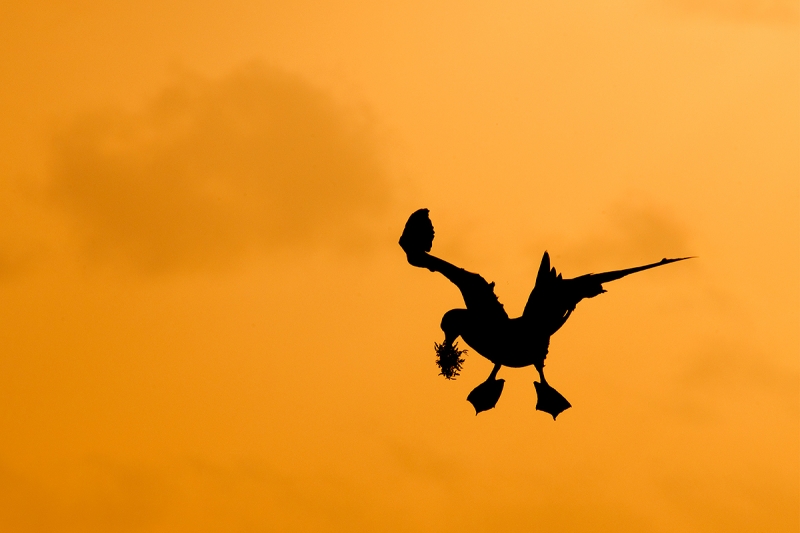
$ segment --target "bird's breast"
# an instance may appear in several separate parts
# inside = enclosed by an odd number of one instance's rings
[[[491,322],[483,321],[477,321],[460,334],[465,343],[476,352],[496,364],[512,367],[523,367],[531,365],[545,358],[549,342],[549,336],[538,334],[535,330],[528,327],[524,321],[517,319],[507,319],[509,320]]]

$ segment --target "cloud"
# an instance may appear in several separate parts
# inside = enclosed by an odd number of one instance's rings
[[[387,442],[387,450],[390,455],[405,474],[439,483],[450,487],[454,486],[460,475],[458,464],[451,458],[443,456],[435,451],[421,446],[398,442]]]
[[[65,531],[317,531],[325,530],[370,531],[382,529],[370,524],[372,499],[364,488],[353,482],[325,472],[283,474],[266,463],[253,459],[239,459],[222,462],[186,457],[160,461],[92,457],[24,469],[0,464],[0,529],[14,532]]]
[[[325,95],[299,78],[256,64],[214,82],[186,75],[137,114],[108,110],[87,114],[61,130],[54,138],[53,177],[49,198],[67,210],[93,257],[121,256],[144,270],[166,270],[178,267],[228,264],[249,249],[268,250],[312,245],[320,242],[359,245],[368,241],[368,224],[388,205],[389,189],[367,130]]]
[[[780,23],[787,23],[796,24],[800,18],[800,10],[796,1],[792,0],[665,0],[665,6],[685,15],[711,17],[750,23],[755,22]]]
[[[0,493],[3,503],[0,507],[0,524],[13,531],[105,531],[109,530],[124,531],[145,529],[162,520],[170,499],[170,492],[157,473],[150,470],[105,462],[101,463],[89,461],[82,465],[47,469],[47,479],[13,470],[0,464]]]
[[[608,209],[605,216],[606,220],[596,225],[598,231],[566,246],[559,255],[570,262],[576,268],[584,268],[588,272],[602,264],[632,266],[643,261],[658,260],[664,257],[675,257],[698,254],[690,246],[688,233],[680,221],[663,208],[646,202],[636,202],[617,203]]]
[[[769,393],[790,411],[797,415],[798,377],[797,369],[781,367],[757,347],[750,346],[742,340],[737,341],[711,338],[705,341],[693,356],[691,362],[680,378],[679,383],[686,391],[733,395],[747,395],[756,391]]]
[[[55,217],[50,216],[42,207],[42,193],[36,182],[27,176],[11,177],[7,175],[0,177],[0,282],[10,280],[31,269],[33,265],[40,263],[47,254],[56,228]]]

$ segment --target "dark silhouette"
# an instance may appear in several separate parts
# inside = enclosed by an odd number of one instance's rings
[[[538,397],[536,409],[552,414],[553,419],[572,405],[546,382],[543,370],[551,336],[562,327],[580,301],[604,293],[603,284],[637,272],[689,258],[663,259],[659,262],[632,268],[565,279],[551,267],[548,252],[544,253],[534,286],[521,317],[510,319],[494,292],[494,283],[489,283],[479,274],[468,272],[430,254],[435,233],[426,208],[412,213],[406,224],[399,242],[411,265],[441,273],[458,287],[464,299],[467,309],[452,309],[444,314],[440,325],[446,337],[442,344],[434,343],[441,375],[448,379],[458,377],[466,350],[459,350],[455,341],[460,336],[468,346],[495,364],[487,380],[476,387],[467,397],[478,413],[495,407],[503,390],[504,380],[496,377],[502,365],[517,368],[533,365],[539,373],[540,382],[534,382]]]

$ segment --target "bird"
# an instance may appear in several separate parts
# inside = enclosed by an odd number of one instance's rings
[[[631,268],[581,276],[569,279],[564,277],[551,266],[549,253],[545,251],[541,260],[534,286],[520,317],[510,318],[494,291],[495,282],[489,283],[480,275],[458,267],[431,254],[435,232],[427,209],[423,208],[412,213],[406,223],[399,242],[409,265],[442,274],[460,290],[466,307],[453,309],[444,313],[440,326],[444,334],[444,342],[434,344],[441,375],[448,379],[456,379],[461,369],[466,351],[458,348],[457,338],[461,338],[468,347],[494,364],[489,377],[470,392],[467,399],[473,406],[477,414],[495,407],[502,393],[505,380],[496,378],[501,367],[518,368],[534,366],[539,375],[539,381],[534,383],[537,395],[536,409],[556,417],[571,406],[570,402],[548,383],[544,374],[545,360],[549,352],[550,337],[562,327],[582,300],[595,297],[605,292],[603,285],[634,273],[685,260],[694,257],[664,258],[657,262]]]

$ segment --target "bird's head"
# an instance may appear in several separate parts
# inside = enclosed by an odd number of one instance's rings
[[[448,345],[452,345],[459,336],[462,335],[466,328],[466,325],[469,312],[467,309],[452,309],[445,313],[443,316],[440,326],[445,335],[445,339],[444,344]]]

